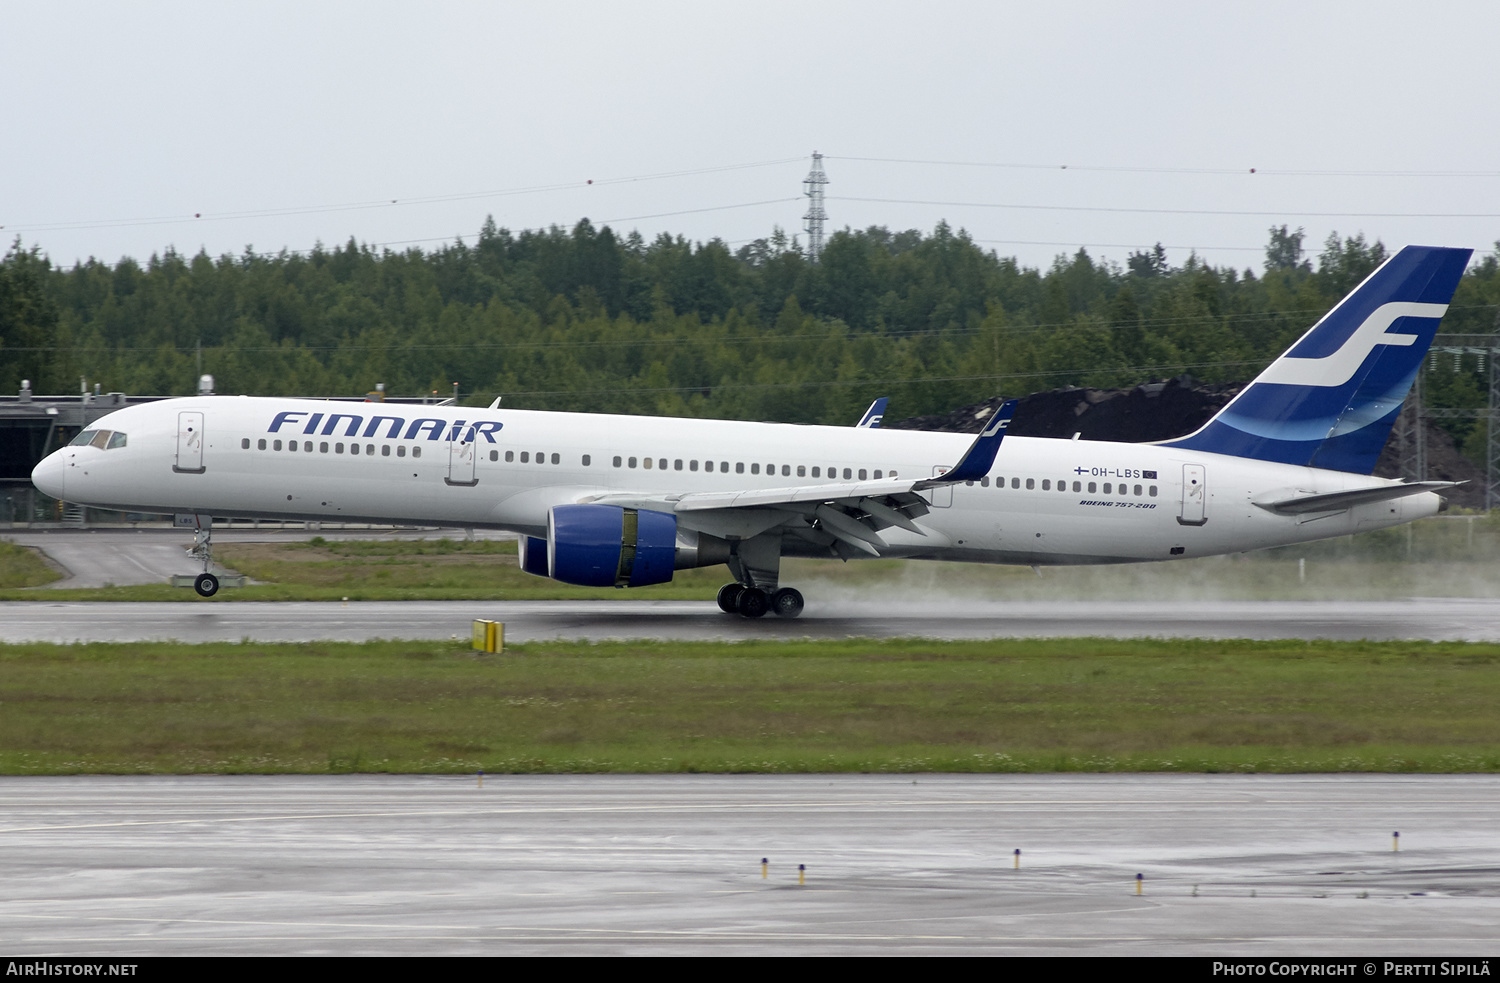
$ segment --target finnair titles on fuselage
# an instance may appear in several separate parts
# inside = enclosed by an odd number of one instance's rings
[[[726,563],[734,579],[719,594],[721,608],[748,616],[800,614],[803,597],[779,582],[780,557],[890,557],[1038,565],[1152,561],[1259,549],[1386,527],[1436,513],[1443,482],[1401,483],[1370,474],[1471,253],[1466,249],[1407,247],[1387,261],[1195,434],[1152,445],[1004,436],[1016,401],[1002,405],[979,436],[880,429],[883,400],[850,428],[723,421],[245,397],[189,397],[130,407],[108,415],[35,467],[32,481],[49,496],[80,504],[134,511],[500,528],[522,534],[521,564],[528,572],[586,586],[638,586],[669,581],[674,570]],[[200,594],[217,591],[205,554]]]

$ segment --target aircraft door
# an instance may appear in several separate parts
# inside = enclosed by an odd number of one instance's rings
[[[457,439],[449,441],[449,470],[444,482],[452,486],[473,486],[477,484],[476,469],[476,461],[477,449],[474,431],[471,427]]]
[[[179,413],[176,455],[173,471],[179,473],[201,473],[205,472],[204,459],[204,414],[200,411],[184,411]]]
[[[932,506],[938,508],[951,507],[953,500],[953,484],[946,484],[927,490],[927,498]],[[932,473],[934,477],[941,476],[950,470],[950,466],[934,466]]]
[[[1198,465],[1184,465],[1178,523],[1184,525],[1201,526],[1206,523],[1206,510],[1207,496],[1205,467]]]

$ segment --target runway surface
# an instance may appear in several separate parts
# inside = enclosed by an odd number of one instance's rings
[[[821,603],[811,600],[803,617],[789,622],[771,617],[752,621],[722,614],[712,602],[599,601],[330,603],[320,602],[0,602],[0,642],[179,641],[273,641],[468,638],[474,618],[503,621],[508,643],[558,639],[606,640],[611,639],[723,640],[871,637],[922,637],[948,639],[1055,636],[1450,640],[1500,642],[1500,601],[1475,599],[1423,599],[1393,602],[1117,602]]]
[[[133,529],[70,529],[5,531],[3,539],[44,552],[53,565],[66,573],[64,578],[48,585],[46,589],[103,587],[167,583],[172,576],[201,572],[201,566],[186,554],[194,541],[192,530],[152,527]],[[305,542],[318,534],[326,539],[403,540],[446,537],[463,538],[464,530],[345,529],[276,531],[271,529],[215,528],[214,543],[219,546],[234,543]],[[514,535],[486,530],[475,530],[477,539],[514,539]]]
[[[1485,955],[1500,949],[1500,780],[1492,776],[487,776],[481,789],[473,776],[0,778],[0,839],[8,874],[0,883],[0,946],[11,956],[243,954],[454,955],[523,954],[890,954]]]

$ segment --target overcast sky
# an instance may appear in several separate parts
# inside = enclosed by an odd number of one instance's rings
[[[1499,4],[1491,2],[977,3],[740,3],[81,3],[0,1],[0,234],[61,261],[158,253],[305,250],[318,241],[432,246],[476,233],[488,213],[510,229],[594,223],[739,245],[779,227],[800,235],[810,153],[827,154],[829,227],[931,228],[942,218],[1002,254],[1039,267],[1081,246],[1115,262],[1160,240],[1177,265],[1195,248],[1212,263],[1260,268],[1269,225],[1305,226],[1313,252],[1330,231],[1404,243],[1470,246],[1485,254],[1500,237]]]

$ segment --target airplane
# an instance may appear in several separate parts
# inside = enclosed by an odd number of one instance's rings
[[[127,407],[105,416],[36,466],[31,479],[44,494],[76,504],[138,512],[493,528],[518,533],[522,569],[575,585],[630,587],[670,582],[676,570],[725,564],[733,577],[716,599],[728,615],[797,617],[805,603],[800,591],[780,584],[781,557],[885,557],[1040,566],[1165,561],[1287,545],[1398,525],[1435,514],[1451,482],[1382,480],[1370,474],[1472,253],[1467,249],[1408,246],[1387,260],[1195,433],[1147,444],[1004,436],[1017,401],[1004,402],[978,436],[879,428],[880,400],[856,428],[501,409],[357,402],[239,396],[184,397]],[[220,588],[211,566],[211,519],[200,521],[196,548],[205,568],[194,585],[205,598]]]

